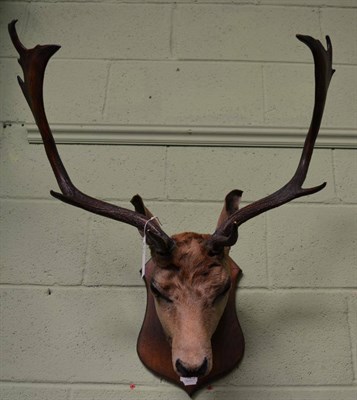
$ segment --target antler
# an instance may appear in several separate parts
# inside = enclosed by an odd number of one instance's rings
[[[57,45],[38,45],[31,49],[26,49],[20,41],[16,31],[15,25],[18,20],[13,20],[8,26],[10,37],[20,57],[18,61],[22,68],[24,75],[24,80],[18,77],[19,84],[32,112],[42,137],[48,159],[50,163],[60,189],[62,193],[50,192],[52,196],[66,203],[109,218],[129,224],[143,232],[147,223],[146,231],[148,244],[158,252],[164,254],[169,253],[174,245],[174,241],[160,228],[158,224],[148,222],[150,218],[138,212],[117,206],[91,197],[78,190],[72,183],[59,155],[45,112],[43,98],[43,85],[45,70],[49,60],[61,47]]]
[[[326,51],[321,42],[309,36],[301,35],[297,35],[297,38],[309,47],[313,55],[315,67],[315,101],[312,119],[305,141],[301,157],[296,172],[289,182],[275,192],[259,200],[254,202],[243,208],[232,213],[228,219],[218,226],[211,239],[209,245],[213,252],[218,251],[225,246],[231,246],[235,244],[238,238],[238,227],[245,222],[254,217],[269,210],[280,206],[296,198],[309,195],[317,192],[323,189],[326,185],[326,183],[310,188],[301,188],[304,182],[307,174],[315,143],[319,130],[323,114],[328,89],[332,76],[335,71],[332,67],[332,47],[330,38],[326,35],[327,49]]]

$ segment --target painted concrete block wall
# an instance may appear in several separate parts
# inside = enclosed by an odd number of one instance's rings
[[[55,124],[179,125],[291,127],[307,127],[312,110],[313,78],[310,52],[293,37],[298,32],[322,38],[328,33],[333,39],[336,73],[331,84],[323,126],[341,129],[357,129],[357,4],[355,0],[279,0],[73,1],[0,1],[0,134],[1,364],[0,398],[8,400],[35,400],[186,399],[186,394],[149,374],[137,358],[135,346],[145,307],[145,291],[140,277],[141,239],[133,228],[60,204],[48,195],[56,186],[42,147],[28,144],[25,125],[34,121],[16,83],[16,75],[21,73],[6,31],[6,23],[17,17],[19,34],[28,48],[39,43],[60,43],[63,47],[50,64],[46,75],[45,98],[49,120]],[[355,400],[357,392],[357,362],[356,183],[357,157],[355,149],[317,148],[306,185],[327,182],[326,190],[262,215],[241,227],[239,241],[231,253],[244,272],[237,295],[237,307],[247,343],[245,356],[238,370],[198,394],[198,399],[287,400]],[[299,158],[299,148],[60,145],[59,149],[73,179],[83,191],[128,207],[131,196],[139,192],[170,234],[186,230],[212,232],[226,193],[236,187],[244,190],[244,205],[280,187],[292,174]]]

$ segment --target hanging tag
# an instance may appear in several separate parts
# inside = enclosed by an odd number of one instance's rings
[[[153,219],[157,219],[158,218],[154,216],[147,220],[144,227],[143,241],[142,254],[142,259],[141,274],[142,279],[145,275],[146,254],[146,231],[148,223],[152,221]]]
[[[198,380],[198,377],[180,377],[180,380],[185,386],[196,385]]]

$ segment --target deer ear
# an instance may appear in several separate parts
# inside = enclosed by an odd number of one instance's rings
[[[228,193],[225,198],[224,205],[217,223],[217,227],[218,227],[228,219],[233,213],[239,209],[239,206],[243,191],[239,190],[236,189]]]

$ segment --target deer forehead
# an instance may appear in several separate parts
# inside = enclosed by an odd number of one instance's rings
[[[189,232],[175,235],[172,237],[175,241],[176,246],[169,260],[161,261],[159,266],[155,270],[154,275],[154,279],[161,288],[168,292],[177,292],[194,294],[200,297],[204,294],[208,295],[214,292],[226,282],[229,277],[228,267],[224,257],[210,256],[209,255],[205,245],[207,241],[211,236],[207,234],[200,234]]]

